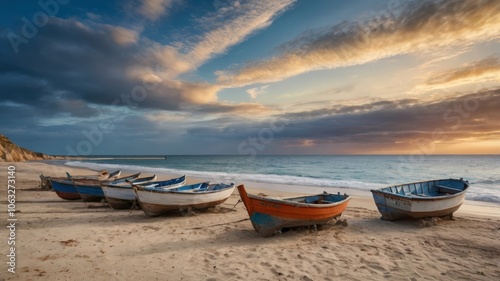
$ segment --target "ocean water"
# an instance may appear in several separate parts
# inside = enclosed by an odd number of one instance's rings
[[[116,169],[141,171],[160,174],[175,174],[206,178],[215,181],[229,181],[237,183],[241,181],[249,181],[265,183],[273,183],[302,186],[314,186],[327,188],[351,188],[368,191],[374,189],[397,184],[435,179],[452,178],[463,178],[471,184],[466,196],[468,200],[482,201],[500,204],[500,155],[433,155],[429,156],[365,155],[303,156],[268,156],[262,155],[253,157],[243,156],[205,156],[178,156],[158,157],[136,156],[98,156],[78,161],[69,161],[64,164],[69,166],[111,170]]]

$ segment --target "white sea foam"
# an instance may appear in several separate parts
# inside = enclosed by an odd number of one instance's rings
[[[119,170],[140,171],[157,174],[163,174],[186,175],[192,177],[202,178],[216,182],[221,181],[228,182],[251,182],[277,184],[281,184],[293,186],[304,186],[330,188],[350,188],[367,191],[388,186],[391,184],[366,182],[355,180],[341,180],[322,178],[303,177],[288,175],[264,174],[229,173],[223,172],[201,171],[175,169],[119,164],[110,164],[75,161],[68,161],[65,165],[76,167],[82,167],[97,170],[107,169],[108,170]],[[489,185],[493,181],[485,180],[480,180],[476,182],[471,181],[471,187],[467,190],[466,199],[470,200],[497,203],[500,203],[500,192]]]
[[[235,181],[233,182],[246,181],[264,183],[280,184],[304,186],[329,187],[354,188],[364,190],[368,190],[376,188],[380,188],[386,186],[385,184],[375,183],[370,183],[359,181],[324,179],[318,178],[304,177],[285,175],[261,174],[234,174],[221,172],[201,171],[185,170],[162,168],[157,168],[133,165],[113,164],[105,164],[86,162],[72,161],[70,162],[66,162],[65,165],[76,167],[82,167],[97,170],[107,169],[108,170],[118,170],[116,169],[135,171],[141,171],[151,173],[186,175],[194,177],[202,178],[214,181]]]

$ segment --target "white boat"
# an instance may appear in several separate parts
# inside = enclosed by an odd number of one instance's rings
[[[194,209],[203,209],[216,206],[224,202],[233,193],[235,186],[233,183],[229,184],[209,184],[209,182],[194,184],[171,189],[167,189],[160,187],[149,187],[137,185],[133,185],[139,203],[145,214],[152,217],[162,215],[171,211],[179,210]]]
[[[451,217],[454,212],[459,209],[464,200],[466,191],[470,184],[462,179],[443,179],[404,184],[384,188],[377,190],[371,190],[374,199],[378,209],[382,215],[382,219],[389,220],[393,220],[405,218],[447,217]]]
[[[102,183],[101,186],[105,196],[106,200],[111,207],[115,209],[124,209],[131,208],[136,199],[136,194],[132,188],[132,184],[139,185],[157,185],[174,188],[184,185],[186,181],[186,176],[181,177],[167,180],[163,181],[153,181],[156,179],[156,175],[152,177],[145,178],[119,183]]]
[[[101,186],[102,183],[111,183],[118,184],[138,178],[140,176],[140,172],[132,175],[126,176],[119,178],[113,177],[103,181],[92,179],[72,179],[73,184],[77,191],[80,195],[84,202],[99,202],[105,198],[104,193]]]

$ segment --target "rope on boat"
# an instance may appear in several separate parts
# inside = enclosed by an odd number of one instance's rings
[[[229,211],[232,211],[241,201],[242,203],[241,199],[238,199],[238,201],[236,203]]]
[[[138,200],[137,199],[135,200],[134,201],[129,211],[129,214],[131,214],[133,210],[135,210],[137,207]]]
[[[82,199],[82,200],[84,203],[87,209],[89,208],[89,206],[83,198],[81,194],[77,188],[76,187],[75,181],[69,174],[68,172],[67,174],[68,176],[71,180],[75,189]]]

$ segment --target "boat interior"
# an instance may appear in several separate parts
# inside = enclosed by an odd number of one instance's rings
[[[395,194],[406,196],[412,196],[429,197],[442,196],[459,193],[465,190],[467,186],[464,182],[459,181],[455,180],[438,180],[436,181],[420,182],[389,187],[382,189],[382,191]]]
[[[347,198],[349,196],[345,195],[341,195],[340,193],[338,194],[323,194],[319,195],[307,196],[288,198],[282,200],[295,202],[299,203],[316,204],[330,204],[339,202]]]

